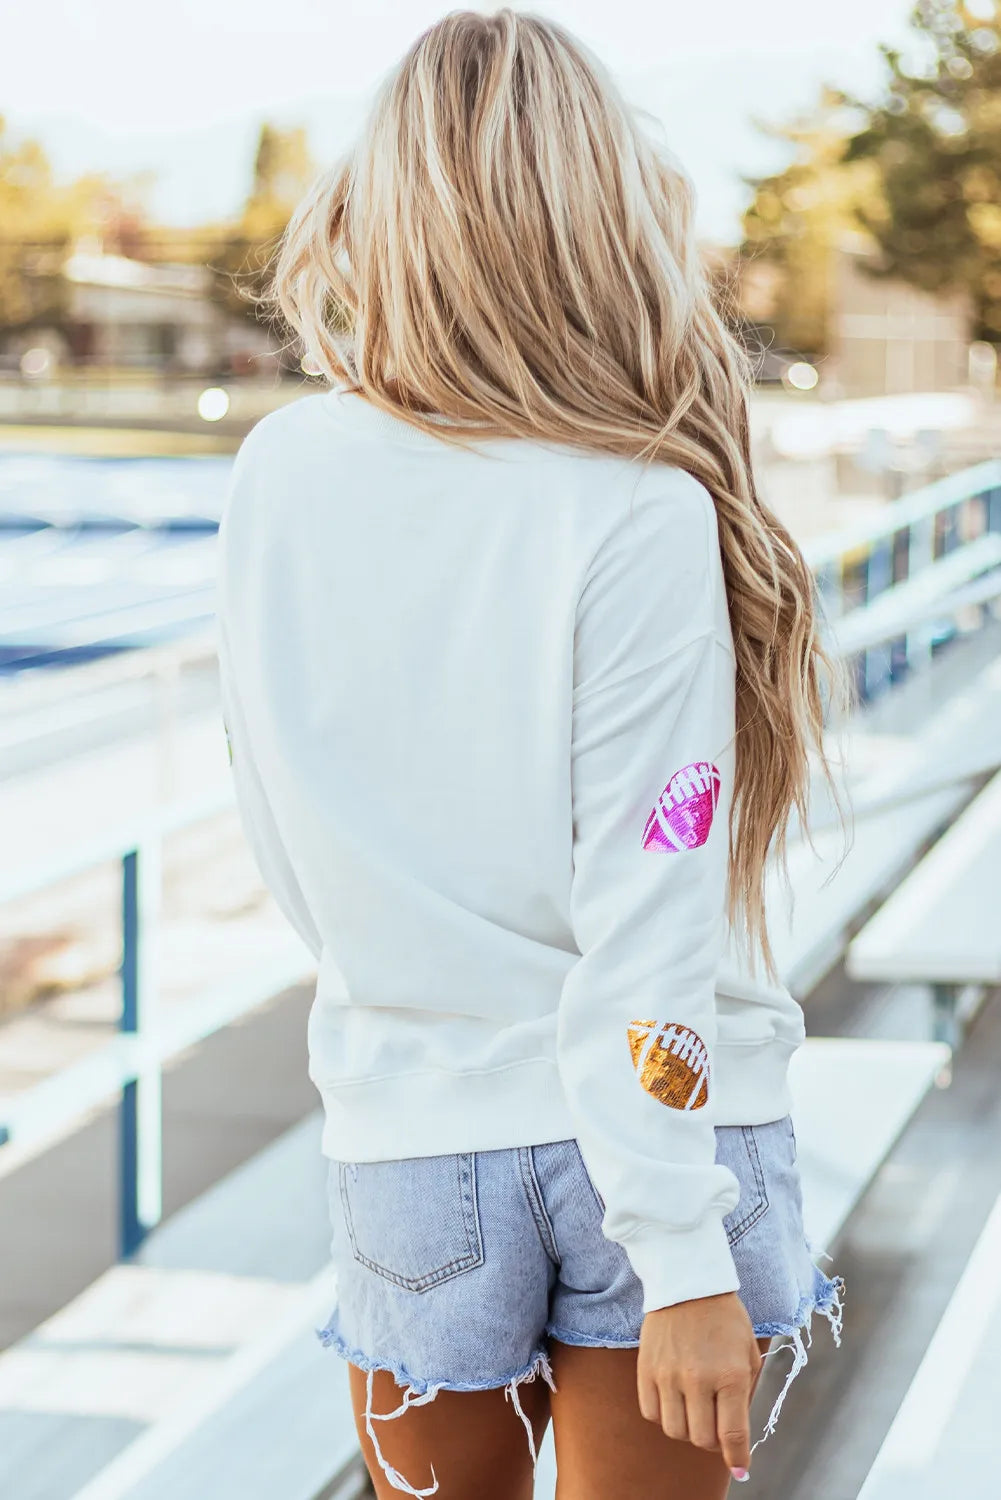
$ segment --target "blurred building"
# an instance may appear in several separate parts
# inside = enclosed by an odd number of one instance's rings
[[[273,351],[265,329],[225,308],[213,294],[213,276],[206,265],[149,263],[80,243],[66,259],[59,272],[63,283],[58,316],[49,327],[36,324],[8,338],[5,353],[15,361],[27,348],[47,348],[56,363],[120,369],[165,371],[180,374],[215,372],[245,373],[269,360]]]
[[[876,263],[876,253],[860,237],[845,240],[834,255],[830,335],[830,363],[825,375],[825,386],[832,381],[840,394],[850,397],[906,394],[955,390],[968,384],[972,312],[971,300],[966,292],[932,295],[899,280],[871,275],[869,268]]]

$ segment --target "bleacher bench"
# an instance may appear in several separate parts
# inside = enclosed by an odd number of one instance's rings
[[[979,672],[973,683],[948,692],[948,662],[937,663],[925,676],[934,675],[939,691],[935,709],[922,732],[915,736],[906,720],[895,735],[888,705],[881,705],[871,732],[864,714],[846,742],[848,763],[861,762],[865,769],[850,786],[853,819],[847,855],[842,831],[831,820],[814,834],[813,845],[801,838],[790,844],[788,877],[796,898],[791,913],[779,881],[773,880],[768,894],[773,946],[782,979],[802,1000],[842,956],[852,931],[875,903],[893,889],[926,845],[947,827],[970,798],[976,778],[1001,761],[1001,660],[994,660]],[[906,708],[906,689],[899,692],[900,709]]]
[[[875,981],[989,985],[1001,983],[1001,926],[997,897],[1001,884],[1001,776],[995,776],[856,937],[848,950],[847,969],[856,978]]]
[[[326,1320],[334,1301],[319,1117],[313,1115],[176,1215],[150,1237],[136,1261],[114,1267],[29,1337],[0,1356],[0,1495],[9,1500],[177,1500],[314,1500],[331,1481],[360,1470],[343,1362],[321,1349],[314,1330]]]
[[[859,1500],[938,1500],[952,1496],[986,1500],[998,1494],[997,1423],[998,1398],[1001,1391],[1001,1201],[999,1197],[859,1495]]]

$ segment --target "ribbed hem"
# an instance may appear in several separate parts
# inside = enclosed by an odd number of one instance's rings
[[[721,1126],[765,1124],[783,1118],[791,1112],[792,1102],[788,1084],[789,1061],[800,1044],[772,1038],[765,1042],[716,1046],[713,1057],[715,1076],[713,1113],[714,1123]]]
[[[575,1137],[577,1132],[566,1102],[555,1060],[539,1057],[494,1070],[463,1073],[426,1071],[334,1084],[315,1079],[327,1116],[321,1149],[330,1158],[362,1162],[536,1145]],[[782,1118],[792,1110],[787,1080],[788,1064],[796,1045],[773,1039],[759,1044],[717,1045],[714,1051],[713,1123],[720,1125],[760,1125]]]
[[[643,1288],[643,1313],[695,1299],[739,1290],[739,1281],[721,1217],[708,1217],[695,1227],[682,1230],[670,1230],[661,1225],[653,1225],[639,1230],[622,1243],[628,1258]]]
[[[324,1154],[334,1159],[360,1162],[527,1146],[573,1138],[576,1132],[568,1111],[555,1062],[543,1057],[494,1070],[456,1074],[431,1071],[331,1087],[318,1084],[327,1116],[321,1144]]]

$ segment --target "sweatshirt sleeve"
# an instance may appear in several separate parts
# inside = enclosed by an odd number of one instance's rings
[[[740,1196],[734,1174],[715,1163],[713,1052],[716,1035],[714,981],[723,950],[734,727],[734,669],[712,501],[696,482],[678,474],[668,492],[636,506],[596,556],[578,606],[572,744],[573,851],[572,924],[580,956],[565,981],[558,1022],[557,1060],[582,1155],[604,1204],[603,1232],[622,1244],[643,1287],[645,1311],[739,1288],[723,1220]]]
[[[232,536],[231,511],[237,500],[242,466],[238,460],[219,532],[217,603],[217,637],[222,726],[227,745],[241,825],[262,878],[278,906],[316,960],[320,958],[323,944],[285,847],[259,771],[240,696],[237,666],[230,644],[230,629],[240,630],[240,623],[233,616],[240,593],[238,580],[229,575],[240,566]]]

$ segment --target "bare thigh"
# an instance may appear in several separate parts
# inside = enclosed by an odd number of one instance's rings
[[[556,1391],[550,1395],[558,1473],[557,1500],[675,1500],[721,1500],[726,1494],[730,1476],[719,1454],[698,1449],[687,1443],[669,1439],[660,1428],[642,1417],[637,1399],[637,1350],[576,1347],[552,1341],[550,1356]],[[768,1339],[758,1342],[762,1354],[770,1347]]]
[[[383,1456],[417,1490],[432,1486],[432,1462],[439,1486],[434,1500],[533,1500],[533,1471],[525,1427],[503,1388],[467,1393],[441,1391],[428,1405],[411,1407],[401,1418],[373,1424]],[[400,1491],[391,1485],[379,1465],[365,1428],[366,1374],[349,1364],[349,1383],[358,1437],[378,1500],[400,1500]],[[540,1377],[517,1387],[521,1406],[532,1425],[537,1451],[549,1421],[550,1389]],[[389,1373],[379,1370],[374,1376],[372,1410],[376,1413],[394,1410],[401,1402],[401,1391]]]

